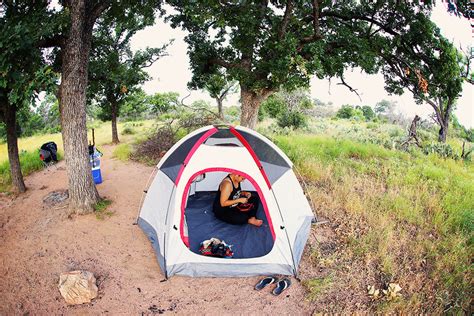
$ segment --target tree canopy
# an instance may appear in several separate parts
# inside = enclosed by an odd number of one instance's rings
[[[463,57],[453,44],[442,36],[438,27],[426,17],[422,17],[401,37],[406,46],[393,43],[389,46],[378,46],[374,44],[373,48],[378,51],[384,62],[382,69],[385,78],[386,90],[391,93],[402,94],[405,88],[412,92],[415,101],[420,104],[425,102],[431,106],[435,112],[436,123],[440,126],[439,141],[445,142],[450,118],[455,106],[455,101],[461,96],[463,79]]]
[[[373,45],[393,48],[394,43],[400,46],[409,46],[404,35],[429,15],[432,5],[430,1],[419,3],[393,0],[383,1],[331,1],[327,0],[301,1],[286,0],[252,1],[224,1],[212,0],[189,2],[172,0],[168,1],[176,11],[167,17],[175,28],[180,26],[189,32],[185,39],[189,46],[189,54],[193,73],[192,84],[198,87],[204,86],[207,77],[224,69],[227,77],[240,83],[242,96],[242,120],[244,125],[254,126],[256,112],[248,107],[258,107],[262,100],[282,88],[291,90],[300,87],[308,87],[312,75],[322,78],[338,77],[343,84],[353,89],[344,79],[344,71],[349,68],[358,67],[368,73],[377,73],[384,61],[378,53],[372,49]],[[417,41],[421,43],[426,36],[422,35]]]

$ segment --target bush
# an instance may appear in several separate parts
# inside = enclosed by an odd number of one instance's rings
[[[345,119],[349,119],[353,117],[354,115],[354,110],[355,110],[352,106],[348,105],[344,105],[337,111],[336,116],[336,118]]]
[[[176,133],[171,127],[170,125],[165,125],[160,128],[152,135],[138,146],[138,148],[132,156],[134,158],[138,160],[144,160],[149,162],[154,163],[158,162],[161,157],[165,154],[167,150],[171,148],[177,140]]]
[[[302,113],[295,111],[289,111],[282,113],[278,116],[277,121],[278,126],[283,128],[285,127],[289,127],[297,129],[298,128],[305,127],[307,124],[307,120],[306,116]]]
[[[426,154],[430,154],[434,153],[438,155],[443,158],[449,158],[458,159],[459,155],[455,153],[451,145],[443,143],[431,143],[423,148],[423,152]]]
[[[363,106],[360,108],[366,121],[370,121],[374,119],[376,117],[375,113],[370,106]]]
[[[155,132],[139,145],[137,150],[132,156],[132,158],[149,163],[155,164],[166,152],[170,148],[181,138],[193,131],[201,127],[214,124],[217,117],[211,115],[207,110],[201,110],[197,109],[192,111],[183,111],[172,113],[174,114],[168,113],[170,120],[164,122],[158,126]]]
[[[130,126],[126,125],[126,127],[125,125],[122,131],[122,135],[130,135],[135,134],[135,130]]]
[[[287,106],[284,100],[276,94],[269,97],[261,104],[262,112],[269,115],[270,117],[274,118],[278,118],[278,116],[286,111]]]
[[[353,106],[348,105],[344,105],[337,111],[336,116],[336,118],[343,119],[348,119],[365,120],[365,118],[362,109],[358,108],[354,108]]]

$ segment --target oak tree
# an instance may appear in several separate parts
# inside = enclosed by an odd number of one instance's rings
[[[18,123],[17,116],[18,112],[30,105],[37,93],[51,84],[55,77],[50,67],[47,66],[39,48],[38,43],[48,36],[55,29],[55,25],[45,23],[51,17],[46,11],[47,3],[39,1],[28,2],[12,1],[2,1],[0,5],[0,121],[5,124],[11,178],[14,189],[19,192],[24,192],[26,188],[22,175],[18,151],[18,132],[17,127]]]
[[[132,17],[123,24],[118,21],[110,21],[110,19],[102,19],[98,24],[94,33],[89,71],[89,87],[88,91],[89,99],[93,99],[101,106],[101,119],[107,120],[111,120],[112,126],[112,143],[119,143],[117,127],[117,120],[120,115],[120,111],[127,96],[136,91],[142,83],[143,83],[151,78],[145,70],[161,57],[165,55],[167,44],[157,48],[148,48],[134,52],[131,50],[131,39],[136,32],[144,28],[147,24],[139,17]]]
[[[428,1],[420,3],[396,0],[380,1],[341,1],[319,0],[306,1],[288,0],[239,1],[208,0],[187,2],[176,0],[169,0],[168,3],[175,9],[167,17],[173,27],[181,27],[189,32],[186,38],[193,76],[192,84],[202,88],[210,75],[223,71],[232,80],[239,81],[242,107],[241,116],[241,124],[252,128],[256,126],[258,109],[262,101],[275,92],[283,88],[291,90],[297,87],[308,87],[311,77],[315,75],[320,78],[338,77],[341,83],[354,90],[345,80],[344,71],[348,68],[359,67],[367,73],[376,73],[380,68],[382,59],[371,47],[376,43],[385,45],[399,41],[400,36],[409,31],[407,26],[428,15],[433,5]]]

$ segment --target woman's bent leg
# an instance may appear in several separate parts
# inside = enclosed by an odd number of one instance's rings
[[[247,212],[242,212],[236,209],[230,208],[228,209],[223,209],[216,212],[215,211],[215,216],[219,219],[225,222],[236,225],[240,225],[245,224],[248,222],[248,217],[249,219]]]

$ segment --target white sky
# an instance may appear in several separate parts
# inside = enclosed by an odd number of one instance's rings
[[[147,93],[176,91],[182,96],[188,95],[187,83],[193,75],[189,67],[189,59],[187,55],[187,45],[184,41],[185,32],[178,29],[173,29],[158,18],[155,25],[139,32],[132,38],[132,48],[135,50],[147,47],[159,47],[171,39],[175,41],[168,49],[169,56],[162,58],[147,70],[153,79],[143,85]],[[355,93],[350,92],[348,88],[337,84],[338,80],[334,79],[330,86],[328,81],[315,78],[311,81],[311,97],[319,99],[326,103],[330,101],[337,107],[343,104],[361,104],[373,106],[383,99],[398,101],[398,110],[410,118],[416,114],[425,118],[433,112],[428,104],[417,105],[409,92],[401,96],[389,96],[384,89],[383,75],[368,75],[357,70],[346,72],[345,81],[359,92],[362,102]],[[432,20],[439,25],[444,36],[452,40],[457,47],[461,44],[464,49],[468,46],[472,46],[471,26],[467,19],[451,16],[447,13],[444,5],[438,1],[433,11]],[[467,127],[474,127],[473,90],[470,84],[464,82],[462,96],[459,100],[455,113],[462,124]],[[201,99],[206,100],[214,104],[214,100],[210,98],[208,94],[202,91],[192,91],[191,96],[185,101],[190,102]],[[237,93],[228,98],[224,105],[237,105],[239,98]]]

